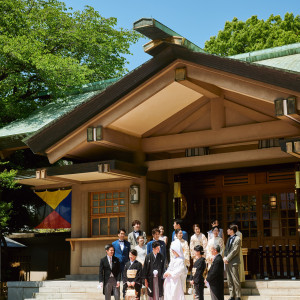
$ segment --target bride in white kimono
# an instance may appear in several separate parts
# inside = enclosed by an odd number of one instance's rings
[[[181,276],[186,274],[187,270],[184,263],[184,257],[182,248],[181,244],[179,240],[175,240],[171,245],[171,249],[174,256],[171,261],[167,270],[164,274],[165,281],[164,282],[164,300],[183,300],[185,299],[182,285]]]

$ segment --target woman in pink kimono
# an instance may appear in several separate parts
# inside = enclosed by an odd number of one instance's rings
[[[171,261],[167,270],[164,274],[165,281],[164,282],[164,300],[185,300],[181,277],[182,275],[186,276],[187,270],[185,266],[183,252],[181,244],[178,239],[171,243],[171,250],[173,254]]]

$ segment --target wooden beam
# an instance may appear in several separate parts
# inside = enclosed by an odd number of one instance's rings
[[[191,114],[191,115],[185,118],[185,119],[175,126],[167,133],[171,134],[174,134],[182,132],[184,130],[193,123],[199,119],[210,110],[210,105],[211,104],[207,103],[206,104],[202,106]]]
[[[72,184],[81,184],[81,182],[76,180],[63,178],[64,177],[54,176],[48,176],[44,179],[56,182],[62,182]]]
[[[202,131],[185,133],[163,136],[146,138],[142,139],[142,147],[143,151],[148,153],[157,152],[171,151],[189,148],[200,147],[206,147],[218,145],[252,141],[274,138],[281,138],[287,136],[295,136],[300,134],[300,129],[289,125],[281,121],[272,121],[266,122],[232,127],[224,128],[217,130],[206,130]]]
[[[165,120],[159,124],[148,131],[144,133],[142,137],[148,137],[154,135],[160,135],[167,134],[174,131],[173,128],[178,125],[200,108],[207,104],[209,100],[206,97],[202,96],[197,100],[192,103],[169,118]]]
[[[236,103],[227,99],[224,99],[224,103],[225,107],[233,110],[241,114],[246,116],[251,119],[257,122],[262,122],[274,120],[276,119],[275,116],[273,118],[265,114],[252,109],[242,105]]]
[[[270,103],[274,103],[274,100],[280,97],[285,98],[291,96],[291,91],[284,88],[279,87],[275,85],[267,84],[262,82],[232,74],[222,71],[218,71],[210,69],[206,67],[198,66],[192,64],[186,63],[189,77],[200,81],[209,82],[213,82],[217,86],[222,87],[223,90],[233,91],[240,94],[250,96]],[[292,94],[299,98],[299,93],[292,90]],[[203,69],[203,72],[199,71]]]
[[[225,114],[224,101],[223,97],[218,97],[220,98],[215,98],[211,99],[210,104],[211,102],[211,115],[210,113],[211,119],[211,129],[213,130],[217,130],[221,128],[225,127],[226,117],[225,119]]]
[[[222,93],[222,89],[214,85],[196,80],[191,78],[186,78],[185,80],[181,80],[177,82],[209,98],[212,98],[221,97],[223,92]]]
[[[86,128],[83,128],[78,134],[67,140],[67,142],[61,144],[57,147],[49,148],[46,152],[48,159],[51,164],[56,162],[58,160],[65,156],[68,152],[73,150],[75,149],[84,143],[87,143]]]
[[[109,128],[102,128],[102,139],[99,141],[95,141],[91,143],[98,144],[103,144],[107,146],[126,150],[131,151],[140,151],[141,149],[141,139]]]
[[[208,170],[223,169],[237,167],[243,167],[255,165],[263,165],[273,163],[294,162],[296,159],[293,157],[282,151],[278,146],[274,148],[262,149],[242,151],[209,155],[201,156],[178,158],[154,161],[150,161],[146,162],[149,171],[171,170],[187,168],[193,168],[199,170]]]

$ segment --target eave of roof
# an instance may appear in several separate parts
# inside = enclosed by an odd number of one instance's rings
[[[17,120],[1,128],[0,129],[0,149],[9,149],[22,147],[26,146],[24,140],[35,134],[40,130],[48,126],[73,110],[73,109],[97,95],[110,85],[116,82],[119,78],[111,79],[84,85],[80,88],[71,90],[64,94],[64,96],[49,104],[35,111],[25,119]]]
[[[36,170],[31,169],[29,170],[19,171],[16,179],[20,181],[22,185],[25,184],[32,185],[32,179],[38,180],[43,186],[44,182],[51,182],[51,177],[55,176],[58,183],[60,178],[68,177],[68,175],[77,175],[89,173],[99,174],[101,173],[110,175],[111,174],[120,179],[129,178],[135,178],[145,176],[147,172],[147,167],[143,166],[139,166],[134,164],[122,161],[114,160],[108,160],[106,161],[91,162],[85,163],[76,164],[61,166],[56,166],[44,168],[42,169],[45,170],[46,178],[36,179]],[[107,170],[99,171],[99,165],[107,165]],[[96,176],[94,176],[96,181],[102,181]],[[65,181],[61,181],[65,184]]]

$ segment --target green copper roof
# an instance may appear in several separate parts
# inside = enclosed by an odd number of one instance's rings
[[[300,43],[293,44],[277,47],[261,50],[230,56],[228,57],[231,58],[249,62],[267,66],[286,70],[300,73]]]
[[[76,107],[89,100],[93,97],[102,92],[109,86],[120,79],[112,79],[84,85],[82,87],[68,91],[65,97],[62,97],[55,101],[35,111],[25,119],[17,120],[4,127],[0,128],[0,150],[5,149],[25,146],[23,140],[40,130],[48,126],[52,123],[71,111]]]

